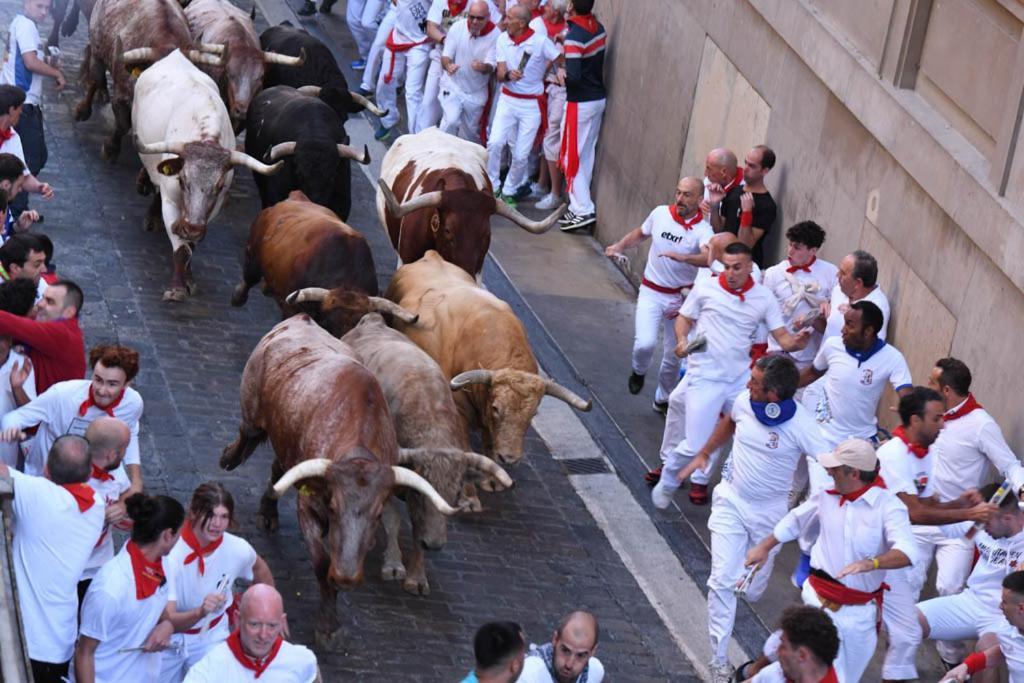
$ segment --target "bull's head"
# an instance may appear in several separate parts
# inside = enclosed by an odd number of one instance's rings
[[[248,108],[252,100],[262,89],[267,64],[276,64],[288,66],[302,66],[306,60],[305,50],[301,48],[299,57],[273,52],[250,49],[240,49],[232,52],[226,63],[226,97],[228,108],[236,133],[240,132],[245,124]]]
[[[313,97],[317,97],[335,111],[343,123],[348,119],[349,115],[365,110],[376,116],[381,117],[385,116],[388,112],[379,108],[371,101],[359,93],[333,86],[310,86],[299,86],[298,91]]]
[[[285,299],[286,304],[295,307],[304,304],[313,304],[317,307],[313,317],[332,335],[339,337],[353,328],[363,316],[371,312],[388,314],[407,324],[415,324],[419,317],[386,298],[366,295],[362,292],[347,288],[328,289],[311,287],[292,292]]]
[[[411,468],[431,484],[441,497],[454,507],[464,511],[469,508],[470,501],[463,499],[464,483],[472,483],[487,477],[492,479],[503,489],[512,487],[514,483],[510,476],[494,461],[477,453],[445,449],[420,448],[416,449],[400,449],[399,462]],[[437,550],[444,546],[447,540],[447,517],[419,493],[409,493],[406,500],[413,526],[419,529],[422,546],[428,550]]]
[[[420,493],[444,514],[455,514],[457,510],[446,503],[427,481],[411,470],[382,463],[366,451],[336,461],[322,458],[303,461],[290,468],[273,486],[274,495],[279,498],[291,487],[303,480],[319,480],[318,490],[326,490],[326,496],[329,500],[327,543],[330,556],[328,579],[337,585],[349,587],[362,582],[364,557],[373,544],[376,530],[384,505],[396,486],[408,487]],[[300,495],[314,495],[310,490],[300,486]]]
[[[182,206],[180,217],[170,228],[173,233],[182,239],[192,242],[200,240],[205,236],[207,222],[230,185],[234,166],[243,165],[258,173],[269,175],[279,171],[281,164],[267,165],[242,152],[226,149],[214,140],[203,140],[195,142],[173,142],[163,141],[144,145],[136,138],[135,145],[139,154],[170,154],[174,155],[159,162],[157,169],[160,174],[177,180],[180,188]]]
[[[279,143],[267,151],[266,158],[271,163],[281,160],[291,159],[293,172],[297,182],[297,187],[312,201],[323,206],[330,206],[338,174],[344,164],[352,160],[364,165],[371,163],[367,145],[362,150],[343,144],[337,144],[329,140],[302,140]]]
[[[546,395],[559,399],[580,411],[589,411],[592,405],[568,389],[549,379],[545,379],[535,374],[511,369],[489,370],[481,369],[464,372],[451,379],[450,386],[453,391],[464,389],[477,392],[485,398],[481,401],[473,401],[481,413],[480,418],[486,432],[492,435],[491,453],[502,463],[515,464],[523,457],[523,443],[525,435],[542,399]]]

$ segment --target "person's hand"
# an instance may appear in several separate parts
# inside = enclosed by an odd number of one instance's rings
[[[835,577],[837,580],[853,574],[857,574],[875,570],[874,563],[872,559],[866,559],[864,560],[859,560],[851,563],[842,569]]]
[[[682,470],[675,476],[679,482],[683,482],[694,472],[698,470],[704,470],[707,466],[709,458],[709,454],[701,450]]]
[[[450,75],[454,75],[459,69],[459,65],[453,62],[449,62],[445,68],[446,72]],[[474,66],[479,62],[475,59],[473,64],[474,64],[473,68],[477,68]]]
[[[203,617],[222,608],[226,599],[221,593],[210,593],[204,597],[203,601],[200,607],[200,611]]]
[[[170,642],[170,639],[173,634],[173,625],[169,620],[165,620],[158,623],[149,634],[142,646],[142,650],[149,653],[158,652],[166,649]]]
[[[712,205],[720,203],[724,198],[726,193],[721,185],[716,183],[708,184],[708,197],[707,201]]]
[[[49,183],[41,183],[38,189],[38,193],[45,199],[52,199],[54,195],[53,189]]]
[[[0,442],[5,442],[9,443],[22,441],[26,439],[27,435],[19,427],[12,427],[0,431]]]
[[[681,339],[678,343],[674,351],[675,355],[680,359],[684,358],[688,355],[687,351],[688,341],[687,339]]]
[[[992,516],[998,512],[998,506],[994,504],[986,502],[982,502],[971,507],[967,511],[967,520],[979,523],[986,523]]]
[[[962,683],[970,679],[970,675],[966,664],[961,663],[947,672],[940,681],[956,681]]]
[[[659,255],[661,257],[667,258],[681,263],[685,263],[688,255],[680,252],[665,252]]]
[[[822,319],[827,320],[830,314],[831,310],[831,305],[829,301],[821,302],[819,309],[821,313]]]
[[[753,211],[754,207],[754,197],[752,192],[746,192],[741,195],[740,201],[741,211],[744,212],[749,212]]]
[[[10,382],[12,390],[17,390],[22,388],[32,370],[32,362],[26,357],[22,364],[15,363],[12,368],[10,374]]]
[[[965,491],[960,497],[960,501],[962,501],[964,507],[971,507],[986,502],[986,500],[976,488],[972,488]]]
[[[63,89],[66,85],[66,79],[62,72],[58,69],[56,76],[54,77],[56,82],[56,89],[59,91]]]
[[[811,332],[810,328],[803,328],[793,336],[797,351],[798,350],[806,348],[811,338]]]
[[[104,514],[106,524],[111,525],[115,525],[124,520],[127,516],[125,503],[120,502],[116,502],[106,505]]]
[[[699,203],[699,209],[705,217],[709,217],[711,212],[711,207],[709,202],[705,199]]]
[[[515,70],[509,71],[507,76],[509,81],[516,82],[522,79],[523,75],[521,71]]]
[[[564,68],[557,68],[554,73],[555,79],[556,84],[562,87],[566,86],[565,85],[565,80],[566,72]]]
[[[605,253],[606,257],[611,258],[622,255],[623,250],[618,242],[606,246]]]
[[[763,564],[767,559],[770,551],[765,546],[763,543],[759,543],[748,551],[744,566],[748,568],[752,566]]]
[[[474,59],[471,63],[471,68],[475,71],[479,73],[485,74],[489,72],[489,65],[485,63],[478,59]]]

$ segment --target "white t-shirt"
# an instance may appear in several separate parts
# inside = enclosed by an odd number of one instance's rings
[[[650,213],[641,226],[641,232],[646,236],[651,237],[651,245],[644,273],[644,278],[662,287],[671,288],[685,287],[693,284],[697,275],[698,267],[661,256],[669,252],[696,254],[710,241],[714,234],[710,223],[703,217],[688,229],[676,221],[672,216],[670,206],[664,205],[656,208]]]
[[[0,417],[17,408],[10,382],[10,374],[15,364],[22,368],[25,362],[25,356],[12,348],[6,361],[0,367]],[[19,446],[16,442],[0,442],[0,460],[10,467],[15,467],[17,463]],[[34,367],[30,372],[23,388],[30,400],[36,398]]]
[[[877,431],[876,411],[887,380],[895,390],[912,385],[912,379],[905,358],[896,348],[886,343],[866,360],[860,361],[848,352],[840,337],[826,338],[813,362],[814,368],[825,373],[822,397],[815,416],[831,449],[849,437],[868,439],[874,437]]]
[[[977,532],[974,537],[978,558],[967,581],[967,588],[987,606],[998,612],[1002,591],[1002,581],[1009,574],[1019,570],[1024,564],[1024,531],[1007,538],[994,539],[983,529]],[[963,523],[964,527],[970,528],[970,523]]]
[[[41,473],[51,446],[58,437],[67,434],[83,436],[91,422],[108,413],[95,406],[90,406],[83,415],[79,415],[80,407],[88,398],[91,381],[82,379],[60,382],[53,385],[35,399],[24,406],[3,416],[0,422],[0,429],[15,427],[23,429],[40,423],[40,427],[32,442],[30,452],[26,458],[25,471],[29,473]],[[132,388],[126,387],[121,401],[113,410],[113,416],[125,422],[132,434],[123,462],[126,466],[140,463],[138,440],[139,424],[144,408],[142,397]]]
[[[184,683],[239,683],[258,680],[261,683],[312,683],[317,675],[317,664],[315,654],[306,647],[284,641],[277,654],[257,680],[253,670],[244,667],[233,654],[226,642],[221,643],[210,650],[207,655],[191,668],[184,679]]]
[[[22,175],[30,175],[27,165],[20,136],[13,127],[10,129],[11,137],[7,140],[0,143],[0,153],[6,153],[11,154],[20,159],[25,166]]]
[[[544,91],[544,78],[550,63],[559,57],[561,53],[556,45],[547,37],[546,33],[534,33],[518,45],[514,44],[507,32],[502,32],[496,41],[496,62],[504,63],[509,71],[523,71],[521,80],[501,83],[502,88],[519,95],[542,95]],[[529,56],[525,68],[521,70],[520,67],[527,53]]]
[[[26,92],[26,104],[38,106],[41,101],[42,77],[28,70],[23,57],[25,53],[34,51],[40,60],[45,59],[37,24],[22,14],[17,14],[9,26],[9,38],[2,70],[0,74],[0,83],[17,86]]]
[[[824,339],[836,336],[840,336],[846,310],[852,302],[842,291],[837,282],[833,288],[830,304],[830,314],[827,319]],[[886,340],[886,330],[891,317],[891,310],[889,302],[881,287],[876,286],[868,295],[860,300],[874,303],[881,310],[883,318],[883,329],[878,332],[878,337]]]
[[[793,333],[792,322],[819,306],[812,306],[812,300],[822,303],[831,299],[832,291],[837,285],[837,267],[829,262],[817,258],[809,267],[811,271],[797,270],[792,273],[786,273],[791,264],[787,259],[765,271],[763,284],[771,290],[779,301],[788,330]],[[820,345],[823,334],[813,330],[807,348],[788,353],[798,363],[809,364],[813,359]],[[775,339],[770,337],[768,343],[769,352],[779,352],[781,348]]]
[[[895,494],[903,493],[922,498],[929,498],[934,494],[931,476],[934,457],[930,450],[923,458],[917,457],[900,438],[894,437],[877,449],[876,453],[881,467],[880,474],[886,483],[887,488]]]
[[[158,622],[173,588],[173,577],[168,573],[166,583],[157,589],[154,594],[142,600],[137,599],[135,581],[126,544],[119,553],[101,568],[90,585],[82,606],[80,634],[100,641],[95,653],[95,683],[122,683],[126,681],[153,681],[159,677],[161,654],[137,651],[118,653],[119,649],[141,647]]]
[[[555,683],[543,659],[539,656],[527,656],[524,661],[522,671],[516,683]],[[597,658],[592,656],[588,663],[588,683],[602,683],[604,676],[604,670],[603,665]]]
[[[117,469],[109,473],[114,479],[102,480],[90,477],[88,484],[97,492],[107,505],[117,503],[121,495],[130,488],[130,481],[122,463]],[[82,580],[92,579],[103,565],[114,557],[114,548],[113,537],[108,524],[104,523],[100,537],[91,554],[82,575]]]
[[[10,473],[14,481],[13,511],[15,524],[12,553],[26,640],[30,658],[43,662],[62,663],[71,660],[76,636],[78,603],[77,584],[93,547],[100,535],[104,518],[104,505],[100,496],[94,496],[95,504],[82,513],[73,496],[63,488],[44,478],[26,475],[11,468]]]
[[[1009,675],[1009,683],[1024,683],[1024,635],[1015,627],[1006,621],[1004,616],[1000,626],[996,631],[1000,650],[1005,660]]]
[[[760,323],[764,322],[769,330],[781,328],[784,324],[778,302],[768,289],[757,283],[743,294],[743,298],[724,289],[716,277],[698,279],[693,289],[684,301],[679,314],[696,321],[693,333],[705,335],[708,347],[705,351],[687,356],[687,375],[707,380],[733,382],[749,371],[751,345],[754,343]]]
[[[426,27],[427,16],[431,6],[431,0],[398,0],[396,18],[394,28],[395,34],[395,42],[399,44],[419,43],[427,40]]]
[[[486,103],[491,78],[491,74],[483,74],[476,71],[471,67],[472,61],[477,60],[495,67],[496,63],[496,54],[495,47],[500,34],[497,28],[493,28],[488,34],[477,37],[471,36],[466,20],[460,20],[453,25],[447,34],[442,53],[460,67],[453,76],[446,71],[442,71],[440,86],[441,90],[454,90],[462,94],[465,99],[477,104]]]

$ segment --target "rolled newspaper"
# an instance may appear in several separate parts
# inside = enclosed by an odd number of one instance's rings
[[[803,329],[809,327],[822,317],[820,309],[814,309],[801,316],[798,320],[794,321],[794,331],[798,332]]]
[[[686,347],[686,354],[689,355],[695,353],[705,352],[707,348],[707,338],[702,334],[698,334],[690,341]]]
[[[762,564],[756,564],[751,566],[744,577],[734,588],[734,594],[738,596],[744,596],[749,589],[755,575],[760,568]]]
[[[999,506],[1010,492],[1012,489],[1012,485],[1009,480],[1005,480],[993,494],[988,503]],[[974,530],[981,530],[985,526],[983,522],[976,522],[974,526]]]
[[[519,64],[517,71],[523,73],[532,55],[529,51],[524,51]]]

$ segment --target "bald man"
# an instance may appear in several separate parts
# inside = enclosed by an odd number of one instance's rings
[[[554,633],[550,643],[539,646],[531,644],[529,653],[525,660],[518,682],[525,683],[601,683],[604,676],[603,664],[593,655],[597,649],[599,637],[599,626],[595,615],[585,611],[575,611],[563,617]]]
[[[232,683],[258,680],[262,683],[284,683],[288,682],[309,683],[321,681],[315,655],[308,648],[286,642],[282,637],[287,621],[280,592],[268,584],[254,584],[242,595],[239,613],[239,628],[230,635],[227,640],[211,649],[206,656],[190,669],[184,679],[185,683]]]
[[[663,337],[663,352],[658,385],[654,398],[654,410],[663,414],[667,413],[669,397],[678,382],[680,361],[674,352],[677,342],[674,323],[686,292],[693,286],[699,268],[708,263],[707,246],[713,236],[712,227],[699,207],[704,191],[702,180],[684,176],[676,186],[674,203],[656,207],[641,225],[628,233],[619,241],[607,247],[605,253],[611,259],[622,259],[627,250],[651,237],[652,241],[638,295],[635,316],[635,334],[632,358],[632,371],[627,384],[631,394],[638,394],[644,386],[645,375],[650,365],[660,329]]]

